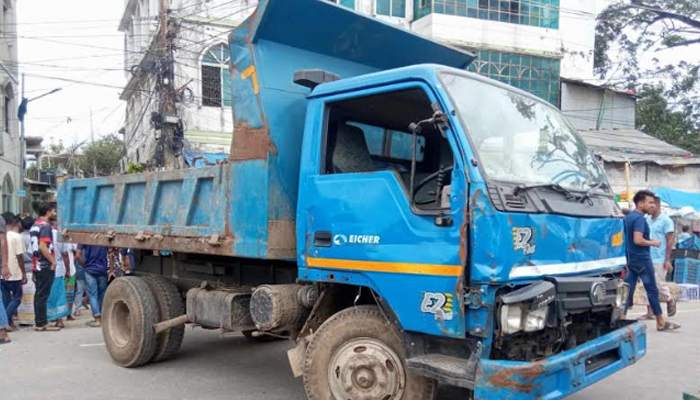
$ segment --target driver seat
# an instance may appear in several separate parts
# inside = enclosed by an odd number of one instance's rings
[[[343,123],[338,128],[331,161],[334,169],[334,173],[348,173],[367,172],[377,170],[371,157],[363,130],[357,127]]]

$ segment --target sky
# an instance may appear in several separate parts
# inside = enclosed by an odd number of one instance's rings
[[[117,30],[124,6],[124,0],[17,0],[18,53],[20,64],[20,83],[22,73],[26,74],[26,97],[30,99],[56,88],[62,88],[61,91],[29,103],[26,119],[26,136],[44,136],[44,145],[61,140],[66,146],[90,140],[91,135],[91,121],[90,114],[92,109],[92,129],[95,139],[118,131],[123,125],[125,113],[125,102],[119,100],[120,88],[126,84],[124,69],[123,34]]]

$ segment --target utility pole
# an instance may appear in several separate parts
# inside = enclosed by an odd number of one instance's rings
[[[93,111],[91,106],[90,108],[90,131],[91,143],[94,143],[94,135],[93,118]]]
[[[29,102],[34,101],[62,90],[60,87],[30,99],[25,98],[25,75],[23,72],[22,78],[21,101],[17,111],[17,115],[20,122],[20,156],[21,158],[20,163],[21,175],[19,187],[23,190],[25,189],[24,180],[26,173],[26,149],[25,126],[25,118],[27,111]],[[37,159],[38,166],[37,170],[40,171],[41,166]],[[41,176],[37,176],[37,180],[39,180]]]
[[[159,138],[156,164],[167,169],[174,169],[179,167],[179,160],[181,149],[181,141],[175,137],[175,131],[178,126],[179,119],[177,118],[175,106],[176,98],[174,88],[174,64],[172,34],[169,29],[168,8],[168,0],[160,0],[160,20],[159,43],[161,58],[156,88],[160,88],[160,127],[161,133]]]
[[[24,182],[26,170],[26,153],[25,130],[24,115],[21,115],[20,122],[20,158],[21,170],[20,185],[20,189],[24,190]],[[21,96],[22,102],[24,102],[25,96],[25,75],[23,72],[22,77],[22,81]],[[20,117],[19,112],[17,117]],[[4,116],[7,118],[9,116]]]

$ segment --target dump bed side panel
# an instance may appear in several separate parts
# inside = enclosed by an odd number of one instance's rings
[[[233,236],[229,233],[227,200],[229,164],[222,164],[217,166],[184,170],[73,180],[68,180],[60,185],[58,200],[59,227],[65,239],[78,243],[146,249],[154,249],[206,254],[233,255]]]

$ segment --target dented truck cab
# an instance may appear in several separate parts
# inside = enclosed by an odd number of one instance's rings
[[[619,320],[628,290],[619,276],[625,265],[623,221],[601,168],[576,132],[555,108],[530,94],[476,75],[439,65],[420,65],[322,84],[309,95],[304,136],[297,222],[299,280],[368,287],[404,333],[408,367],[421,375],[474,390],[476,398],[562,398],[638,360],[645,352],[645,326]]]

